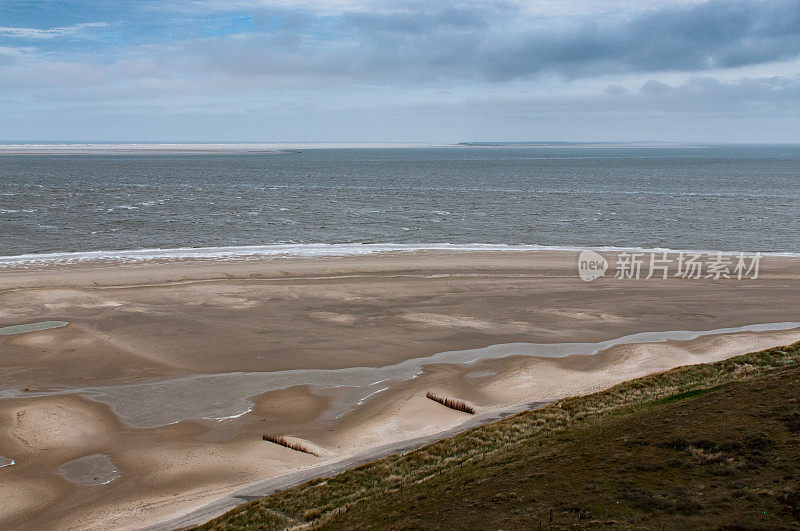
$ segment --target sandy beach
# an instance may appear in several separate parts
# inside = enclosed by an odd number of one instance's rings
[[[628,379],[680,365],[710,361],[800,340],[800,257],[764,256],[758,279],[615,279],[612,274],[588,283],[578,278],[576,251],[453,252],[431,250],[341,257],[168,260],[128,263],[101,260],[70,264],[6,264],[0,271],[0,329],[33,323],[52,323],[0,336],[0,455],[15,462],[0,468],[0,527],[127,528],[161,525],[256,483],[350,458],[389,444],[452,430],[472,417],[424,398],[428,391],[470,402],[478,414],[595,391]],[[262,440],[264,434],[292,436],[318,455],[294,451]],[[602,343],[646,332],[664,333],[609,344]]]

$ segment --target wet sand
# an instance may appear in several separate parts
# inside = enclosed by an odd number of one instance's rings
[[[764,257],[759,280],[579,280],[574,252],[424,252],[351,257],[168,261],[133,264],[94,263],[5,267],[0,271],[0,328],[49,321],[69,322],[68,326],[0,336],[0,454],[16,462],[0,469],[1,527],[136,527],[163,522],[269,478],[337,462],[390,443],[432,435],[458,426],[470,417],[424,398],[427,391],[468,400],[481,413],[597,390],[626,379],[683,364],[702,362],[800,340],[800,329],[742,331],[650,343],[643,337],[599,351],[552,357],[558,350],[490,346],[506,344],[598,343],[644,332],[707,331],[767,323],[800,322],[800,258]],[[59,474],[59,466],[89,457],[89,463],[115,467],[110,481],[73,482]],[[266,385],[260,379],[242,392],[252,373],[323,374],[330,385],[286,378],[286,385]],[[319,458],[262,441],[262,434],[290,435],[321,449]],[[330,374],[360,373],[381,376],[381,368],[429,357],[409,372],[387,372],[384,378],[336,381]],[[492,355],[471,363],[438,353],[488,348]],[[198,396],[211,397],[211,415],[184,407]],[[198,383],[212,375],[229,384],[203,389]],[[125,413],[122,405],[133,402],[148,421]]]

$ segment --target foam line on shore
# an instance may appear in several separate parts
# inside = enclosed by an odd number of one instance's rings
[[[276,244],[248,246],[192,247],[158,249],[110,250],[75,252],[34,253],[0,257],[0,267],[7,267],[25,265],[69,264],[106,261],[136,263],[154,261],[187,260],[236,260],[278,257],[338,257],[355,256],[394,252],[437,251],[468,252],[560,251],[577,252],[590,249],[599,252],[689,253],[735,255],[744,252],[754,255],[755,251],[708,250],[604,246],[556,246],[532,244],[502,244],[480,243],[457,244],[451,243],[349,243],[341,244],[319,243],[300,244]],[[800,257],[800,252],[758,251],[765,256]]]
[[[499,344],[481,348],[441,352],[427,357],[409,359],[394,365],[379,367],[354,367],[338,369],[299,369],[270,372],[241,372],[191,376],[151,382],[102,387],[91,387],[36,393],[10,389],[0,390],[0,398],[16,398],[79,393],[101,403],[108,404],[122,422],[132,427],[150,428],[172,424],[185,420],[196,419],[216,420],[234,418],[247,412],[253,406],[249,398],[268,392],[304,385],[320,389],[348,388],[345,402],[336,408],[348,411],[356,408],[361,400],[375,392],[377,380],[407,381],[418,376],[425,365],[436,364],[454,364],[467,365],[480,360],[501,358],[516,355],[540,357],[560,357],[574,355],[592,355],[616,345],[692,340],[702,336],[747,332],[784,331],[800,327],[799,322],[782,322],[757,324],[703,331],[685,331],[643,332],[595,343],[515,343]]]

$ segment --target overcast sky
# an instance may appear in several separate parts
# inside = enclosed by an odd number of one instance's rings
[[[258,0],[112,1],[0,0],[0,140],[189,141],[420,141],[425,142],[561,140],[572,141],[612,141],[643,140],[727,142],[800,142],[800,0],[626,1],[618,0],[474,1]]]

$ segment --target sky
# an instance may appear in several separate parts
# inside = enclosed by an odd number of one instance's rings
[[[240,0],[112,1],[0,0],[0,141],[311,142],[634,141],[800,143],[800,0],[654,0],[432,1],[410,0]]]

